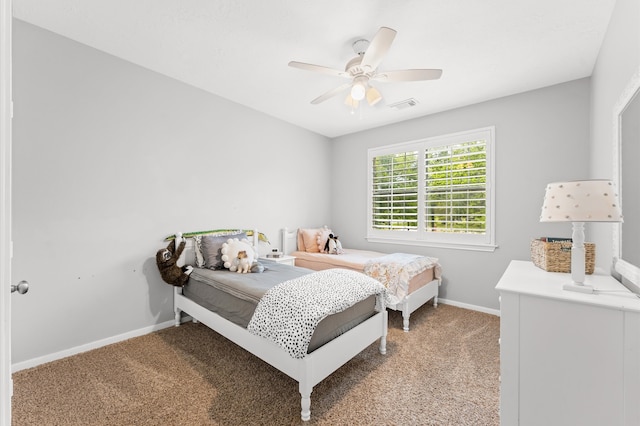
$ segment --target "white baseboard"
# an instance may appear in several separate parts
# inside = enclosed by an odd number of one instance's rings
[[[125,333],[68,349],[58,352],[35,358],[21,362],[12,364],[12,373],[71,356],[84,352],[133,338],[148,334],[152,332],[173,326],[175,323],[173,319],[165,322]]]
[[[500,310],[492,309],[481,306],[473,305],[446,299],[438,298],[438,303],[446,304],[462,308],[481,312],[497,316],[500,316]]]

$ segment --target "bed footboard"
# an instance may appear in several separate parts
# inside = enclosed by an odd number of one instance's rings
[[[299,390],[301,397],[301,420],[306,421],[310,420],[311,412],[311,394],[315,385],[324,379],[374,342],[379,339],[379,350],[380,354],[386,354],[386,341],[388,322],[388,315],[386,309],[382,309],[368,319],[309,354],[305,357],[300,359],[292,358],[287,352],[268,340],[258,336],[210,311],[182,295],[182,289],[176,287],[174,293],[175,326],[179,326],[182,311],[261,359],[295,380],[299,382]],[[384,306],[383,300],[378,299],[379,306]]]

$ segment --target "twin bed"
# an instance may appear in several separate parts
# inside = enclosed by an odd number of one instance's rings
[[[433,298],[433,305],[437,306],[442,270],[437,258],[399,253],[387,254],[378,252],[345,248],[340,254],[331,254],[323,252],[324,242],[327,236],[333,232],[325,225],[321,228],[301,229],[293,231],[283,228],[281,237],[284,253],[295,257],[295,265],[317,271],[333,268],[341,268],[361,272],[373,277],[384,283],[388,291],[394,296],[391,302],[387,304],[387,308],[403,312],[403,330],[409,332],[410,314]]]
[[[174,289],[175,326],[180,324],[183,313],[204,324],[286,374],[298,382],[301,396],[301,418],[305,421],[310,419],[311,394],[314,386],[370,345],[379,339],[379,353],[386,354],[387,316],[386,306],[408,312],[406,318],[408,330],[408,314],[416,309],[415,304],[429,296],[437,299],[437,284],[434,295],[433,282],[438,283],[436,270],[416,278],[417,285],[404,300],[395,300],[379,281],[362,273],[343,268],[338,269],[328,268],[318,271],[296,266],[295,267],[261,259],[264,269],[261,273],[240,274],[224,269],[210,269],[215,260],[203,261],[201,252],[207,253],[206,244],[200,245],[202,236],[188,239],[182,262],[195,266],[188,283]],[[257,248],[260,233],[253,231],[253,246]],[[232,235],[223,233],[215,237],[222,240]],[[294,335],[287,334],[293,329]]]

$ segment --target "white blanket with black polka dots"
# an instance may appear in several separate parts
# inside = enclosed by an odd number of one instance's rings
[[[318,323],[325,317],[342,311],[372,295],[386,295],[386,289],[380,282],[359,272],[342,269],[329,269],[316,272],[283,282],[267,291],[258,304],[247,329],[252,333],[270,340],[285,350],[294,358],[300,359],[305,357],[312,336]]]

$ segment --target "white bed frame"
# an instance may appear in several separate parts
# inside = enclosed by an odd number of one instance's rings
[[[387,305],[387,308],[402,312],[403,318],[403,331],[409,332],[410,315],[416,310],[427,302],[432,299],[434,307],[437,307],[438,303],[439,288],[441,284],[441,279],[435,279],[409,294],[402,301],[392,305]],[[297,249],[297,230],[290,231],[286,228],[281,230],[282,247],[283,253],[288,255]]]
[[[301,417],[304,422],[310,420],[311,395],[313,387],[363,350],[380,338],[379,352],[386,355],[387,315],[383,300],[380,296],[377,305],[384,307],[370,318],[300,359],[292,358],[285,350],[268,340],[250,333],[246,329],[231,322],[183,296],[181,287],[175,287],[174,298],[175,326],[179,326],[182,319],[182,312],[190,316],[194,322],[201,322],[210,328],[284,373],[298,382],[301,396]],[[193,257],[193,239],[189,238],[184,254],[188,264]],[[254,245],[256,245],[258,232],[254,232]]]

